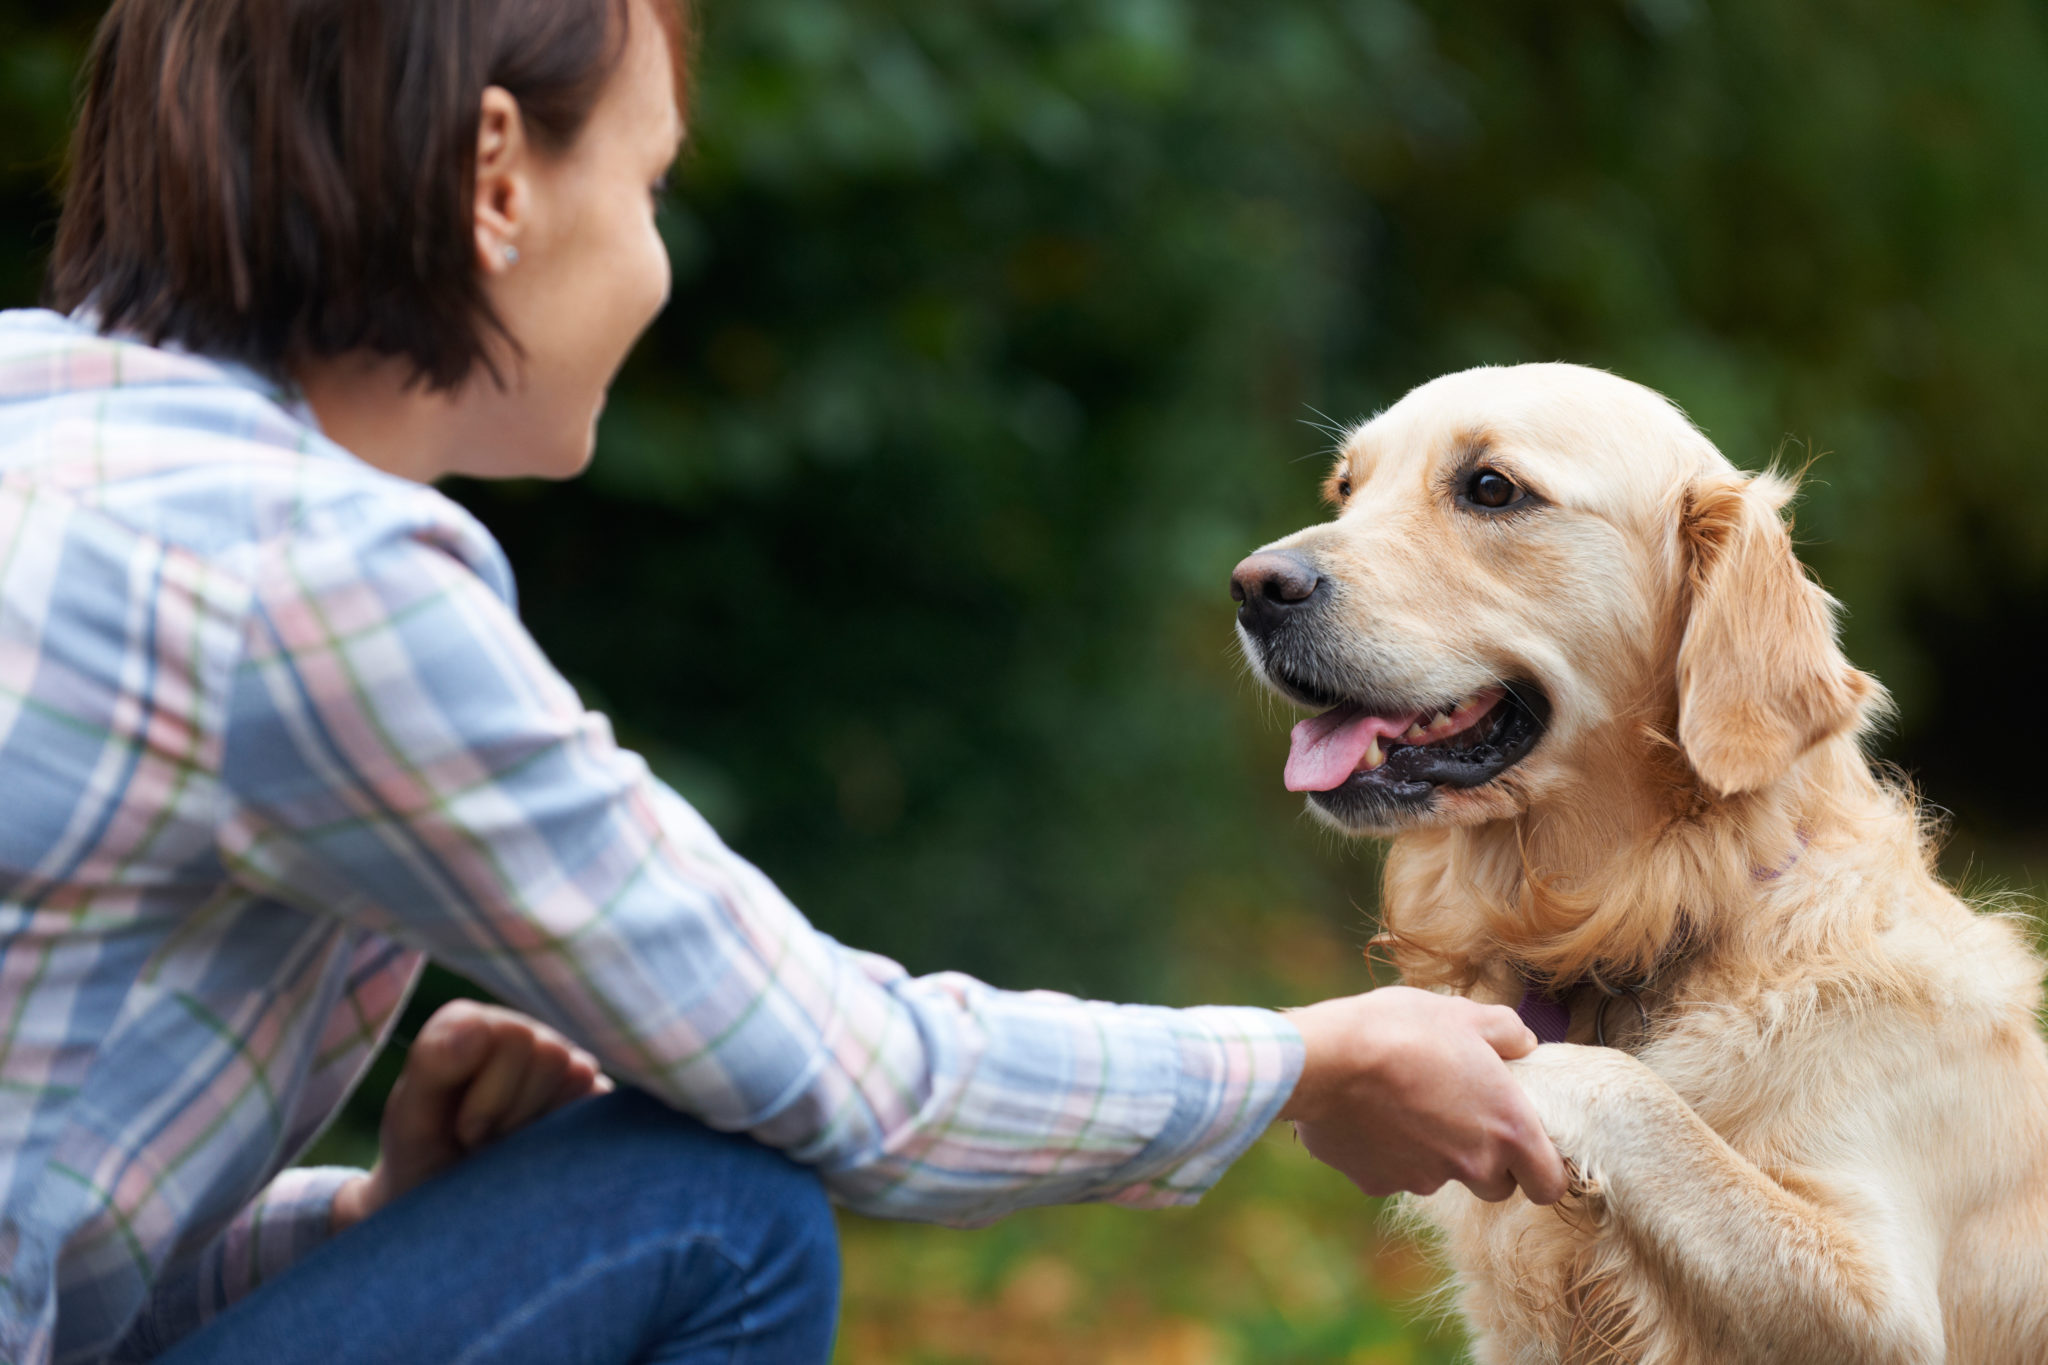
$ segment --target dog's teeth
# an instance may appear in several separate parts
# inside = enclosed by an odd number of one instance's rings
[[[1440,729],[1452,723],[1449,715],[1444,712],[1439,711],[1430,723],[1430,729]]]
[[[1426,733],[1422,724],[1418,721],[1411,724],[1410,728],[1402,736],[1404,741],[1416,741],[1426,738]]]
[[[1367,771],[1376,769],[1384,763],[1384,755],[1379,742],[1379,737],[1375,735],[1368,750],[1364,756],[1363,766]]]

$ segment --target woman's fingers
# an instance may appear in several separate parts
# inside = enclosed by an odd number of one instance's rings
[[[477,1006],[488,1014],[488,1050],[474,1071],[454,1122],[455,1135],[465,1148],[474,1148],[516,1131],[563,1104],[612,1088],[595,1058],[550,1027],[519,1013],[495,1007]]]
[[[443,1008],[430,1018],[408,1050],[403,1071],[386,1105],[381,1141],[386,1150],[398,1149],[421,1164],[436,1164],[440,1147],[453,1145],[451,1129],[455,1114],[476,1075],[492,1053],[492,1027],[484,1006],[463,1000]]]
[[[1341,1170],[1369,1194],[1432,1190],[1448,1179],[1459,1180],[1484,1199],[1505,1199],[1519,1186],[1537,1203],[1552,1203],[1564,1193],[1564,1169],[1533,1105],[1501,1059],[1527,1056],[1539,1043],[1514,1010],[1397,986],[1344,1000],[1324,1001],[1291,1013],[1306,1049],[1302,1077],[1284,1109],[1312,1154]]]
[[[363,1218],[462,1159],[465,1154],[515,1130],[565,1103],[612,1088],[595,1059],[543,1024],[504,1008],[464,1000],[450,1003],[431,1016],[408,1051],[405,1066],[386,1103],[376,1169],[337,1206],[337,1227]]]
[[[604,1072],[594,1056],[580,1049],[574,1049],[569,1066],[551,1103],[546,1107],[550,1110],[589,1096],[608,1093],[615,1089],[615,1083]]]
[[[1527,1055],[1540,1044],[1537,1037],[1514,1009],[1498,1005],[1482,1005],[1474,1007],[1481,1011],[1479,1033],[1503,1059],[1514,1059]]]
[[[1515,1182],[1532,1203],[1539,1205],[1555,1204],[1567,1193],[1568,1175],[1564,1160],[1545,1132],[1533,1107],[1524,1097],[1522,1104],[1523,1115],[1508,1142],[1507,1167]]]
[[[530,1030],[513,1022],[493,1020],[489,1053],[463,1096],[453,1130],[464,1148],[476,1148],[489,1140],[498,1130],[501,1118],[512,1108],[524,1083],[534,1049],[534,1036]]]
[[[495,1010],[476,1001],[458,1000],[442,1008],[432,1015],[408,1049],[404,1074],[425,1094],[448,1094],[467,1086],[490,1054]]]
[[[1498,1203],[1510,1198],[1517,1190],[1517,1182],[1506,1173],[1495,1175],[1465,1177],[1462,1181],[1475,1196],[1488,1202]]]
[[[541,1029],[534,1034],[531,1054],[521,1083],[511,1102],[498,1117],[490,1137],[503,1137],[553,1110],[575,1065],[576,1049],[552,1030]]]

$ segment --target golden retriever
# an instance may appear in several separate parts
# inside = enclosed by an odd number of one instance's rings
[[[1414,1205],[1440,1237],[1481,1362],[2048,1362],[2048,1054],[2037,1026],[2043,969],[2014,918],[1974,911],[1935,876],[1929,836],[1908,792],[1874,774],[1858,744],[1885,698],[1839,651],[1832,601],[1801,569],[1781,513],[1793,489],[1782,477],[1739,473],[1673,405],[1642,386],[1577,366],[1473,369],[1432,381],[1348,435],[1326,489],[1337,514],[1246,559],[1234,579],[1243,647],[1264,682],[1321,715],[1297,725],[1286,776],[1321,818],[1348,832],[1393,836],[1383,892],[1384,936],[1407,982],[1514,1005],[1569,1037],[1511,1065],[1580,1180],[1563,1205],[1484,1204],[1456,1185]],[[2025,684],[1987,677],[1991,694]]]

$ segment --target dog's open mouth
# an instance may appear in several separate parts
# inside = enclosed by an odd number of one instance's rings
[[[1492,781],[1529,753],[1545,729],[1549,706],[1536,688],[1503,683],[1436,705],[1409,708],[1346,702],[1294,726],[1285,775],[1287,789],[1308,793],[1316,803],[1340,818],[1366,819],[1375,808],[1420,805],[1438,788],[1470,789]]]

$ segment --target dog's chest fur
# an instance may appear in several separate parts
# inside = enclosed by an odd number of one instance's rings
[[[1539,1208],[1518,1197],[1502,1204],[1486,1204],[1454,1185],[1434,1197],[1410,1201],[1409,1214],[1440,1237],[1442,1255],[1454,1273],[1458,1306],[1474,1334],[1476,1358],[1488,1365],[1605,1365],[1609,1362],[1702,1359],[1658,1329],[1673,1316],[1666,1310],[1670,1290],[1630,1251],[1598,1197],[1572,1197],[1555,1208]],[[1752,1091],[1754,1060],[1715,1011],[1676,1014],[1668,1009],[1651,1015],[1655,1041],[1645,1040],[1633,1027],[1622,1040],[1737,1150],[1762,1164],[1782,1145],[1784,1124],[1768,1117],[1775,1105]],[[1588,1003],[1574,1002],[1572,1042],[1592,1042]],[[1609,1009],[1610,1024],[1620,1014],[1618,1005]]]
[[[1974,913],[1929,879],[1925,895],[1903,896],[1886,932],[1840,957],[1818,951],[1769,980],[1704,963],[1646,996],[1647,1029],[1626,1003],[1609,1005],[1608,1030],[1728,1145],[1787,1190],[1834,1207],[1853,1206],[1866,1188],[1924,1189],[1927,1202],[1957,1212],[1951,1228],[1905,1234],[1925,1241],[1924,1275],[1952,1282],[1944,1316],[1963,1323],[2027,1312],[2023,1287],[2014,1303],[1963,1302],[1960,1295],[2007,1297],[1997,1286],[2032,1283],[2012,1268],[2009,1246],[1995,1252],[2008,1271],[1961,1265],[1972,1237],[1994,1247],[2010,1239],[1972,1222],[1967,1210],[2012,1205],[2040,1183],[2025,1153],[2047,1151],[2040,1104],[2048,1094],[2048,1067],[2033,1019],[2041,966],[2008,923]],[[1715,1342],[1712,1315],[1683,1300],[1684,1290],[1598,1194],[1539,1209],[1518,1198],[1491,1206],[1455,1186],[1408,1205],[1407,1215],[1438,1234],[1479,1359],[1489,1365],[1604,1365],[1608,1362],[1724,1362],[1741,1357]],[[1879,1124],[1897,1125],[1902,1111],[1926,1159],[1909,1164],[1865,1161]],[[1985,1123],[2001,1127],[2013,1155],[2005,1170],[1960,1155],[1981,1148]],[[1597,995],[1574,995],[1571,1041],[1590,1044]],[[1995,1115],[1983,1096],[2010,1093],[2011,1115]],[[1952,1359],[2028,1359],[1994,1350],[1956,1354]],[[1626,1115],[1632,1101],[1619,1096],[1612,1111]]]

